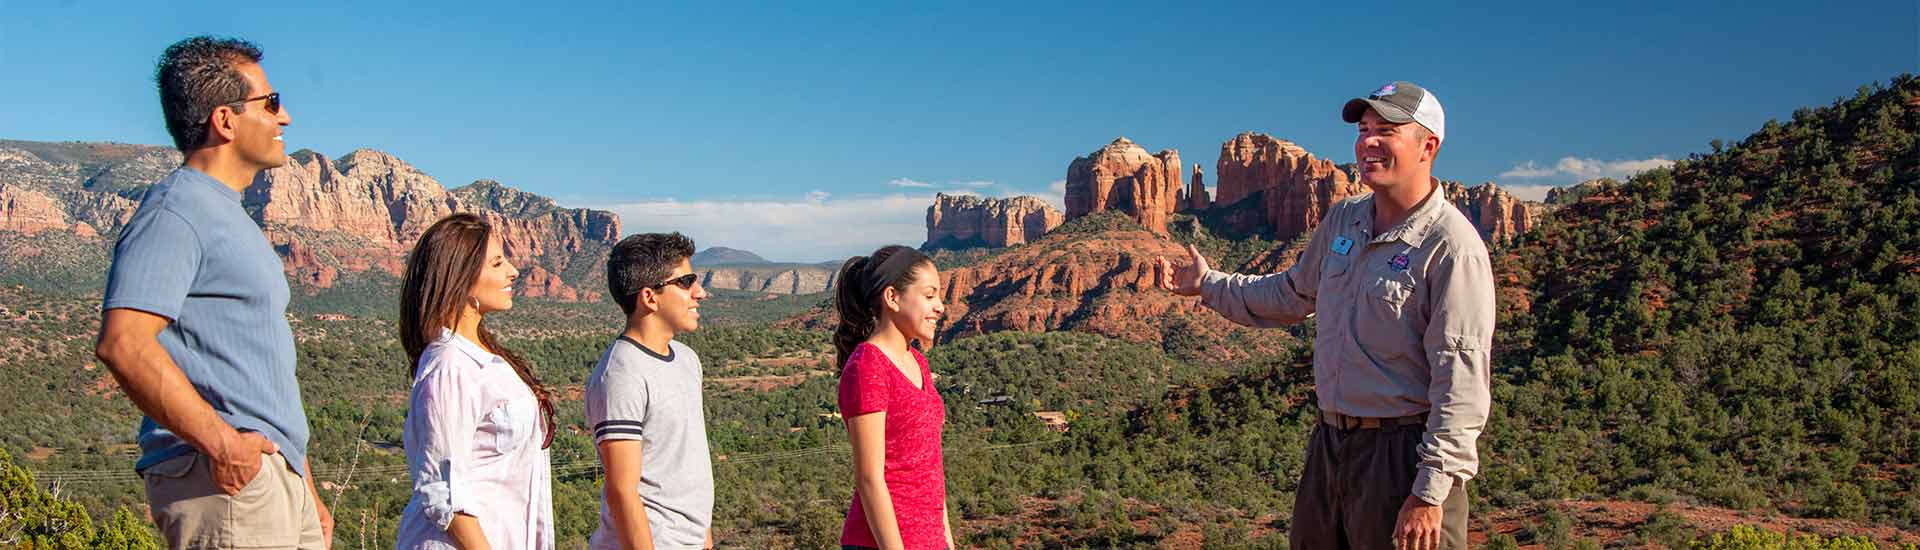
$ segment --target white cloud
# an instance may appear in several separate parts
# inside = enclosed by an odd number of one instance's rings
[[[1570,184],[1602,177],[1606,177],[1623,180],[1641,172],[1671,166],[1675,162],[1662,157],[1635,160],[1629,159],[1606,161],[1590,158],[1580,158],[1570,156],[1559,159],[1552,167],[1539,166],[1535,161],[1527,161],[1516,165],[1511,169],[1500,174],[1502,179],[1560,179]]]
[[[985,181],[960,182],[944,186],[899,177],[888,184],[916,190],[874,195],[839,197],[822,190],[813,190],[793,199],[765,199],[761,198],[700,200],[650,199],[615,203],[599,202],[568,205],[612,211],[619,216],[625,234],[676,231],[692,236],[701,247],[723,246],[751,251],[776,262],[815,262],[842,259],[890,244],[920,245],[925,239],[925,212],[933,202],[933,188],[950,188],[939,192],[990,197],[1032,195],[1062,209],[1065,180],[1053,181],[1045,191],[1025,190]]]
[[[1557,185],[1501,185],[1500,189],[1506,191],[1521,200],[1536,201],[1544,201],[1549,191],[1562,187]]]

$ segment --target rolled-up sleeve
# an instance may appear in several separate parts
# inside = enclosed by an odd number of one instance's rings
[[[1432,378],[1427,391],[1431,410],[1422,443],[1415,449],[1420,461],[1411,494],[1430,504],[1443,504],[1455,484],[1473,478],[1478,472],[1477,439],[1484,429],[1490,410],[1490,357],[1495,319],[1494,281],[1487,252],[1481,246],[1465,246],[1438,257],[1429,271],[1429,323],[1422,339]]]
[[[1331,212],[1323,221],[1293,265],[1281,273],[1260,276],[1232,274],[1211,270],[1203,276],[1201,287],[1202,304],[1214,310],[1229,320],[1247,326],[1274,328],[1299,323],[1314,313],[1322,258],[1330,238],[1328,223],[1337,218]]]
[[[483,505],[468,487],[475,449],[474,438],[482,417],[478,381],[467,376],[474,369],[469,365],[424,365],[429,371],[415,383],[408,414],[406,439],[415,492],[420,498],[424,515],[444,531],[458,512],[478,516],[477,508]],[[460,354],[449,354],[442,359],[453,359]]]

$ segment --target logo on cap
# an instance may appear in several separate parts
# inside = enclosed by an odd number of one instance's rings
[[[1370,95],[1370,99],[1378,99],[1382,97],[1394,94],[1398,90],[1395,84],[1390,83],[1383,86],[1371,94]]]

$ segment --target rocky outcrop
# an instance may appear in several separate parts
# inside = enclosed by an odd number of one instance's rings
[[[1541,220],[1546,210],[1546,205],[1518,199],[1492,182],[1469,188],[1458,182],[1450,181],[1438,181],[1444,188],[1447,196],[1479,231],[1484,240],[1490,244],[1499,244],[1507,242],[1536,226]]]
[[[1154,260],[1159,257],[1176,260],[1185,256],[1185,246],[1119,218],[1119,224],[1102,231],[1059,230],[1025,246],[1009,249],[970,265],[940,270],[942,298],[948,309],[939,329],[939,341],[1003,331],[1041,332],[1059,330],[1085,331],[1133,341],[1158,343],[1170,337],[1199,343],[1208,356],[1224,359],[1276,352],[1297,342],[1282,333],[1238,326],[1200,305],[1197,299],[1180,297],[1155,287]],[[830,306],[823,305],[782,324],[831,329],[835,320]],[[1119,217],[1121,213],[1100,215]]]
[[[1074,159],[1068,169],[1065,193],[1066,219],[1070,220],[1101,211],[1114,210],[1125,212],[1154,234],[1166,234],[1167,221],[1175,209],[1178,192],[1181,185],[1181,164],[1177,150],[1166,150],[1153,154],[1123,136],[1087,156]]]
[[[766,267],[752,266],[704,268],[698,265],[693,266],[702,277],[702,284],[710,289],[738,290],[771,294],[807,294],[823,292],[831,288],[837,276],[836,270],[824,266],[781,264],[770,264]]]
[[[1288,240],[1312,230],[1333,204],[1346,197],[1365,192],[1365,188],[1352,180],[1331,161],[1317,158],[1296,144],[1259,133],[1246,132],[1223,143],[1217,165],[1216,192],[1212,204],[1225,206],[1258,196],[1260,214],[1257,219],[1245,219],[1250,223],[1257,223],[1258,227],[1236,227],[1243,231],[1260,231],[1277,240]]]
[[[509,260],[521,267],[525,295],[566,300],[597,299],[598,277],[591,276],[604,271],[602,253],[619,238],[619,221],[611,212],[562,208],[549,199],[486,179],[452,190],[399,158],[378,150],[360,149],[335,160],[305,149],[291,154],[288,166],[262,172],[246,193],[245,204],[273,241],[288,251],[312,250],[313,254],[287,254],[289,275],[325,273],[324,266],[351,272],[375,270],[398,276],[407,253],[430,225],[453,212],[471,212],[483,216],[493,228]],[[311,283],[324,288],[329,277],[312,277]],[[325,266],[306,264],[309,258],[320,260]],[[574,273],[574,281],[568,282],[562,273]]]
[[[92,165],[66,160],[53,152],[85,151],[81,144],[46,144],[8,141],[0,143],[0,230],[30,234],[48,230],[65,231],[91,238],[103,231],[114,232],[128,220],[137,206],[138,189],[125,191],[126,196],[114,193],[117,189],[112,183],[127,175],[152,172],[154,164],[170,162],[177,166],[178,155],[169,156],[162,152],[142,152],[123,145],[110,144],[122,159],[116,164]],[[52,148],[49,159],[27,148]]]
[[[936,195],[935,203],[928,208],[926,218],[927,237],[922,249],[945,248],[958,249],[978,246],[1003,247],[1025,243],[1038,238],[1064,222],[1064,215],[1037,197],[984,198],[968,195],[950,195],[942,193]]]
[[[1590,180],[1584,181],[1574,185],[1550,189],[1546,195],[1543,202],[1550,206],[1562,206],[1577,202],[1586,197],[1618,184],[1619,183],[1611,178],[1597,178]]]
[[[579,289],[601,287],[604,252],[620,236],[619,221],[611,212],[561,208],[549,199],[486,180],[452,190],[398,158],[376,150],[362,148],[336,160],[307,150],[292,153],[287,166],[262,172],[243,195],[243,206],[264,230],[284,261],[290,280],[307,288],[329,288],[345,274],[375,272],[399,276],[407,254],[426,227],[452,212],[475,212],[493,224],[510,260],[521,268],[527,295],[568,300],[596,300],[600,293]],[[145,189],[180,164],[180,155],[170,149],[137,145],[0,141],[0,231],[27,233],[56,230],[97,237],[105,247],[134,212]]]
[[[1197,163],[1192,166],[1193,173],[1190,184],[1178,194],[1176,212],[1186,212],[1206,210],[1212,206],[1212,200],[1203,182],[1203,168]]]

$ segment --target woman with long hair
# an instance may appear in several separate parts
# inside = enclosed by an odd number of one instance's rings
[[[549,447],[555,425],[550,393],[536,378],[529,362],[502,346],[485,325],[485,316],[513,308],[513,286],[519,272],[506,260],[499,237],[485,220],[473,214],[457,213],[440,220],[424,232],[409,257],[401,291],[399,338],[412,361],[412,386],[403,439],[413,490],[398,527],[397,549],[553,548]]]
[[[918,349],[931,345],[944,310],[936,267],[926,255],[909,247],[895,245],[849,259],[839,271],[835,302],[840,322],[833,336],[837,363],[843,366],[838,385],[838,404],[849,431],[853,455],[855,492],[840,540],[844,549],[929,550],[953,548],[953,536],[947,512],[941,434],[945,418],[944,402],[932,382],[928,363]]]

